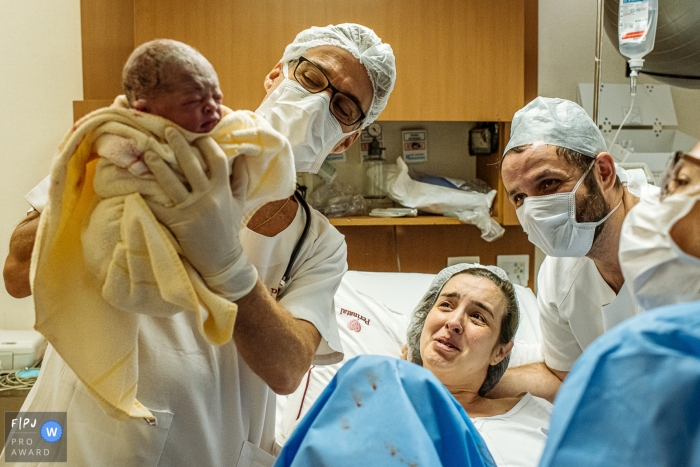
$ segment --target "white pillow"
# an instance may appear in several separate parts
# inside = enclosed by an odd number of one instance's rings
[[[278,398],[277,412],[276,441],[281,447],[344,362],[362,354],[374,354],[400,358],[401,350],[406,340],[406,330],[412,311],[428,289],[434,278],[434,274],[347,271],[334,297],[336,318],[344,351],[344,360],[336,364],[312,367],[295,392],[288,396]],[[515,285],[521,312],[519,327],[515,337],[509,367],[543,360],[540,351],[540,332],[536,297],[529,288]]]
[[[517,284],[513,284],[519,304],[520,314],[519,326],[514,337],[514,344],[509,363],[509,367],[514,367],[536,362],[540,362],[544,361],[541,351],[541,329],[539,325],[539,311],[536,297],[531,289]]]

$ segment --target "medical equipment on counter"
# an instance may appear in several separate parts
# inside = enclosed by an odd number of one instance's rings
[[[328,218],[332,218],[352,216],[360,216],[367,215],[371,202],[362,195],[360,191],[354,185],[340,182],[336,180],[326,184],[315,190],[306,198],[309,205]]]
[[[630,91],[631,101],[629,110],[623,119],[608,148],[614,145],[622,127],[629,117],[633,110],[636,93],[636,78],[642,68],[644,61],[643,57],[653,50],[656,31],[658,5],[656,0],[620,0],[618,31],[620,53],[628,58],[630,70]]]
[[[367,154],[362,160],[366,168],[364,182],[363,197],[370,199],[382,199],[386,197],[386,192],[381,188],[385,175],[384,166],[386,161],[383,153],[386,149],[380,141],[382,130],[381,126],[376,122],[367,127],[367,132],[372,138],[368,145]]]
[[[43,356],[47,343],[43,336],[38,332],[34,330],[0,330],[0,371],[20,370],[34,366]]]

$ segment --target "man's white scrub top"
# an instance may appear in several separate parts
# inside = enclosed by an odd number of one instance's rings
[[[591,342],[620,322],[644,311],[637,303],[630,288],[625,283],[618,294],[613,291],[600,274],[593,260],[586,257],[576,258],[557,258],[547,256],[542,264],[538,276],[538,303],[540,311],[540,324],[542,332],[542,351],[545,362],[549,368],[561,371],[570,371],[574,363]],[[618,168],[618,174],[630,193],[637,197],[645,197],[657,192],[658,188],[648,184],[643,171],[638,169],[624,171]]]
[[[209,345],[201,337],[192,313],[181,313],[170,317],[141,316],[139,336],[139,382],[137,397],[157,418],[158,426],[150,426],[143,420],[120,421],[106,415],[70,369],[50,345],[47,351],[38,380],[23,405],[22,411],[66,411],[68,420],[68,466],[271,466],[275,459],[270,454],[273,448],[275,415],[275,394],[251,369],[239,354],[233,341],[219,347]],[[292,270],[292,278],[280,296],[280,303],[295,316],[313,323],[322,335],[322,340],[314,364],[334,363],[342,360],[342,349],[334,315],[333,296],[346,269],[346,246],[342,235],[319,213],[312,210],[310,231]],[[249,231],[242,232],[241,242],[250,259],[260,269],[260,277],[270,290],[276,289],[292,250],[304,226],[305,214],[300,206],[292,225],[274,238],[266,238]]]

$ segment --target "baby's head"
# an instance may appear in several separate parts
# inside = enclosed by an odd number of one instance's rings
[[[202,54],[184,43],[167,39],[158,39],[142,44],[134,50],[125,64],[122,75],[123,89],[130,106],[134,109],[166,118],[189,131],[199,133],[209,132],[221,120],[221,106],[222,96],[217,75],[213,67]]]

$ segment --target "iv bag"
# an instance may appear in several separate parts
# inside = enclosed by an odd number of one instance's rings
[[[658,12],[658,0],[620,0],[618,27],[619,49],[621,54],[632,60],[641,59],[653,50],[655,38]]]

